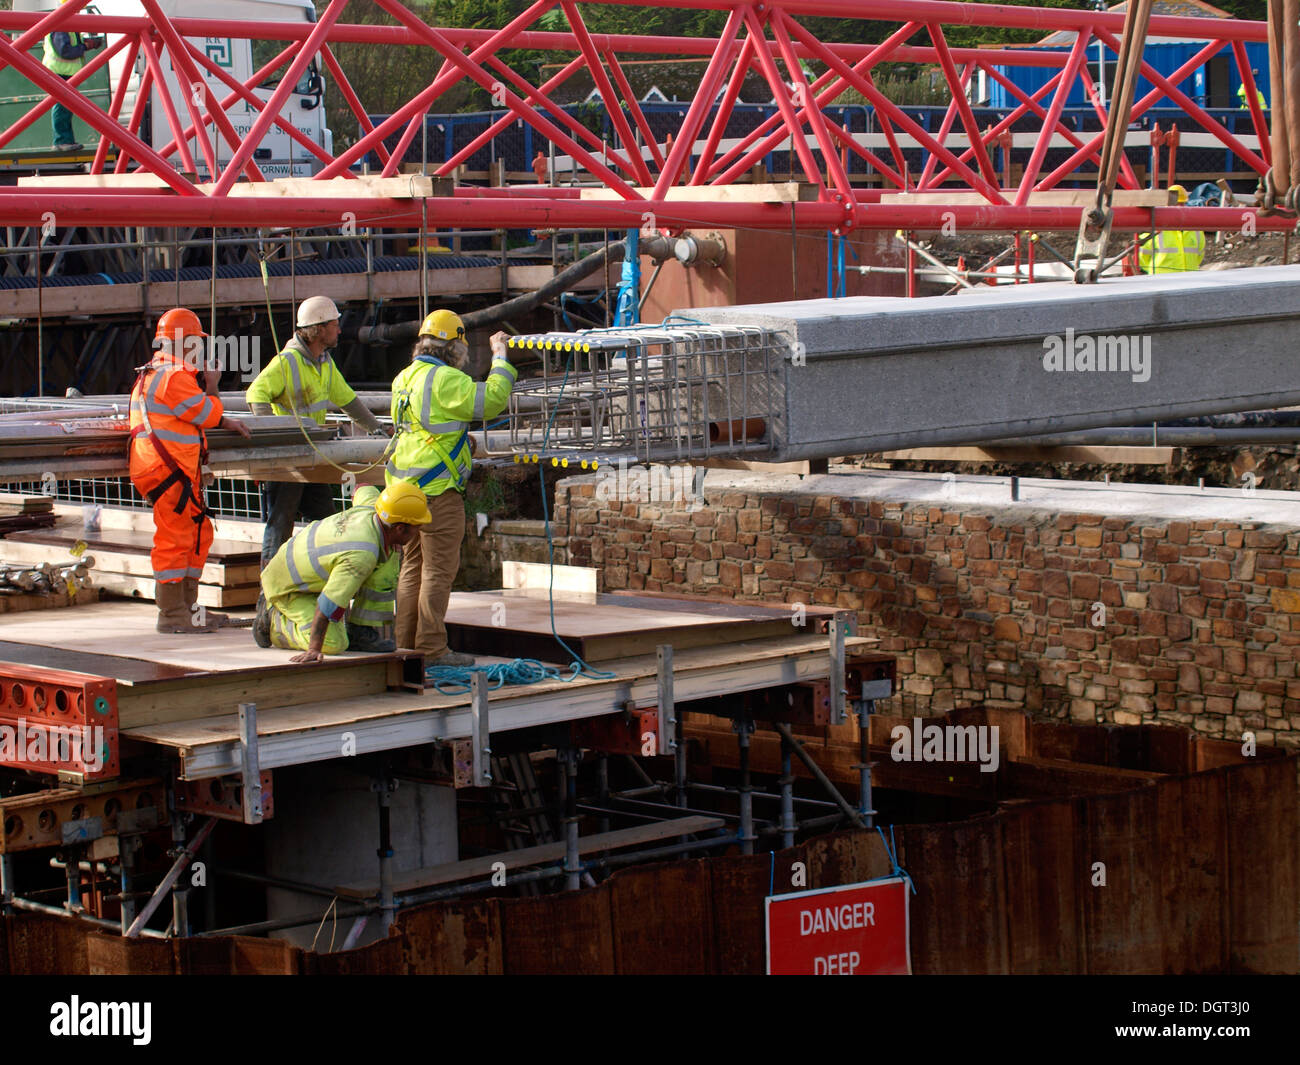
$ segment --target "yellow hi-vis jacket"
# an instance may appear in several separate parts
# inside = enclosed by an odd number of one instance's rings
[[[505,409],[518,374],[507,359],[495,358],[486,381],[481,382],[431,356],[419,356],[393,380],[391,412],[398,439],[385,475],[387,484],[408,480],[430,496],[436,496],[450,488],[464,491],[473,464],[467,435],[471,422],[492,418]]]
[[[53,73],[65,77],[70,77],[80,71],[84,62],[84,58],[70,59],[65,59],[57,53],[54,43],[54,34],[49,34],[44,39],[42,64]],[[82,44],[81,34],[69,32],[68,36],[71,45],[75,47]]]
[[[1142,234],[1140,238],[1139,259],[1141,272],[1145,274],[1190,271],[1199,270],[1204,257],[1206,244],[1204,233],[1200,231],[1159,231],[1154,234]]]
[[[270,403],[276,415],[296,414],[300,421],[308,416],[319,425],[324,425],[327,411],[332,407],[342,408],[356,399],[356,393],[346,382],[328,354],[317,363],[294,335],[285,347],[261,372],[246,391],[247,403]]]
[[[305,594],[317,594],[317,608],[331,621],[341,621],[349,605],[373,576],[396,552],[385,552],[380,522],[372,504],[356,505],[340,513],[312,523],[298,532],[282,546],[261,574],[262,589],[270,603]]]
[[[400,573],[401,552],[396,550],[391,552],[387,560],[379,564],[355,595],[347,614],[347,623],[379,627],[395,623],[395,595]],[[373,507],[380,495],[380,490],[373,486],[362,486],[355,491],[353,507],[366,506]]]

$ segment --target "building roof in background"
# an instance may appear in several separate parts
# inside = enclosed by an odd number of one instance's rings
[[[1151,15],[1191,18],[1230,19],[1234,17],[1228,12],[1200,0],[1154,0]],[[1069,47],[1073,45],[1076,35],[1073,31],[1057,31],[1040,40],[1034,47],[1045,46]],[[1128,6],[1127,0],[1107,7],[1107,11],[1113,13],[1125,13]],[[1162,38],[1149,38],[1148,43],[1157,40],[1166,40]]]

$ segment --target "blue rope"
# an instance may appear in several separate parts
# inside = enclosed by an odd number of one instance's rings
[[[894,842],[894,827],[891,823],[889,840],[885,838],[883,831],[879,825],[876,826],[878,832],[886,849],[892,868],[892,876],[901,878],[908,884],[913,894],[917,894],[917,890],[910,876],[898,863],[896,853],[896,846]]]
[[[510,662],[471,667],[429,666],[425,672],[426,679],[442,695],[458,695],[468,693],[471,689],[472,675],[477,672],[485,673],[489,682],[489,689],[494,690],[507,685],[521,685],[535,683],[546,680],[572,681],[580,672],[576,662],[571,666],[572,674],[564,677],[558,667],[549,666],[533,659],[516,659]]]
[[[770,852],[771,859],[769,889],[769,896],[775,895],[774,888],[775,860],[775,851]]]
[[[570,668],[574,673],[566,680],[572,680],[580,676],[596,679],[614,679],[615,673],[595,669],[589,665],[559,637],[556,627],[554,613],[554,545],[551,531],[543,465],[538,464],[539,481],[548,549],[548,560],[549,572],[548,587],[549,613],[552,637],[573,657]],[[574,355],[570,352],[566,356],[565,369],[558,395],[547,422],[541,451],[546,451],[555,417],[560,405]]]

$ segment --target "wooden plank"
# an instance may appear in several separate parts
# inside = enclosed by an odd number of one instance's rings
[[[59,565],[75,561],[70,554],[72,542],[61,538],[49,541],[18,539],[16,534],[0,542],[0,557],[3,561],[34,565],[49,562]],[[130,550],[117,551],[100,547],[88,547],[87,552],[96,561],[90,572],[92,580],[101,573],[153,579],[153,569],[148,551]],[[260,560],[243,563],[229,563],[210,557],[200,573],[201,584],[231,587],[258,585],[260,578]],[[34,535],[26,532],[23,537]]]
[[[97,602],[99,598],[98,590],[91,588],[77,590],[75,598],[70,599],[64,592],[56,592],[43,595],[31,593],[17,594],[0,594],[0,614],[40,611],[78,606],[84,606]]]
[[[6,317],[35,318],[39,309],[48,319],[81,314],[98,315],[144,313],[146,309],[162,306],[208,306],[212,295],[208,280],[181,280],[178,285],[164,271],[152,275],[161,279],[149,282],[147,298],[142,284],[60,286],[44,288],[40,309],[35,288],[6,290]],[[416,271],[396,270],[367,275],[363,272],[330,274],[328,284],[331,297],[341,303],[383,299],[401,301],[411,300]],[[434,295],[500,294],[503,286],[500,266],[434,268],[428,271],[428,290]],[[260,277],[224,278],[216,290],[217,307],[266,306],[267,292]],[[506,272],[506,290],[511,294],[535,291],[555,276],[556,271],[548,265],[509,265]],[[267,280],[272,303],[290,303],[294,289],[292,277],[274,274]],[[590,277],[572,287],[583,292],[598,286]]]
[[[106,592],[128,598],[153,601],[155,593],[155,582],[152,577],[141,577],[128,574],[109,572],[96,568],[92,577],[95,586]],[[203,606],[217,608],[229,608],[255,605],[260,591],[260,584],[249,584],[231,588],[205,583],[199,583],[197,602]]]
[[[786,203],[816,200],[817,188],[810,184],[795,182],[773,183],[735,184],[724,186],[672,186],[664,192],[664,200],[679,202],[705,202]],[[602,187],[582,187],[580,199],[585,200],[603,200],[624,199],[618,191]],[[653,198],[654,189],[642,188],[636,191],[645,198]]]
[[[126,729],[193,721],[202,729],[212,727],[211,718],[231,714],[240,702],[254,702],[260,711],[332,699],[343,700],[368,698],[388,692],[387,659],[343,659],[350,667],[343,671],[315,668],[294,667],[277,676],[254,671],[229,675],[217,674],[182,681],[153,683],[137,687],[118,686],[119,728]]]
[[[133,530],[146,533],[152,538],[154,524],[151,509],[120,507],[99,505],[99,526],[102,531]],[[218,539],[239,545],[234,550],[249,550],[246,545],[253,544],[259,552],[265,526],[259,521],[220,517],[214,521],[214,542]],[[61,522],[55,527],[71,534],[83,528],[84,504],[55,503],[54,512]]]
[[[397,893],[465,880],[490,877],[498,863],[504,864],[508,871],[563,859],[567,845],[561,841],[424,868],[401,874],[394,879],[393,890]],[[673,837],[701,833],[723,827],[724,819],[701,816],[690,816],[662,822],[639,825],[632,828],[580,837],[578,843],[579,854],[584,855],[619,849]],[[333,890],[341,896],[363,899],[375,895],[379,890],[379,882],[375,880],[336,886]]]
[[[989,201],[979,193],[942,189],[932,193],[916,193],[886,192],[882,197],[882,202],[891,204],[964,205],[985,205]],[[1056,189],[1032,192],[1028,202],[1028,206],[1076,206],[1091,207],[1095,201],[1095,193],[1087,190]],[[1167,190],[1118,190],[1114,192],[1114,206],[1141,207],[1168,207],[1170,202]]]
[[[543,564],[502,560],[502,589],[539,591],[545,594],[550,589],[570,597],[576,594],[590,596],[590,602],[596,602],[597,586],[597,571],[592,568],[556,565],[552,567]]]
[[[614,597],[598,596],[593,604],[588,598],[574,609],[562,610],[557,598],[554,624],[556,633],[589,663],[652,653],[657,645],[667,643],[681,649],[786,635],[791,631],[790,614],[759,616],[742,608],[732,613],[709,613],[667,600],[637,605]],[[520,656],[567,662],[569,655],[554,641],[548,596],[525,590],[504,590],[496,592],[452,593],[445,621],[453,648],[488,655],[501,647],[502,619]]]

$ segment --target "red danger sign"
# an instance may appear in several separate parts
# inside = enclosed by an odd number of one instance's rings
[[[896,878],[766,898],[767,971],[769,975],[910,975],[908,888],[904,880]]]

